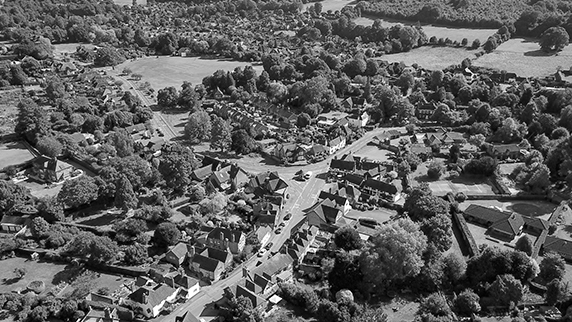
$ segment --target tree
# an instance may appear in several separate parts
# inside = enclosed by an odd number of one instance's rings
[[[138,203],[138,199],[129,180],[123,175],[122,175],[117,183],[116,188],[115,200],[114,202],[116,207],[123,209],[124,211],[128,211],[130,209],[135,209]]]
[[[108,142],[114,146],[118,156],[122,158],[133,155],[134,151],[134,141],[132,137],[126,130],[122,129],[118,129],[112,133],[107,137]]]
[[[515,249],[516,249],[525,253],[530,256],[532,252],[533,246],[531,241],[527,235],[524,235],[518,239],[515,245]]]
[[[432,161],[428,167],[427,173],[428,177],[434,180],[435,180],[439,179],[446,169],[444,165],[441,161]]]
[[[512,303],[517,304],[522,299],[523,295],[523,288],[521,282],[513,276],[509,274],[499,275],[490,287],[489,290],[490,295],[495,299],[497,304],[504,305],[509,305],[512,301]]]
[[[564,47],[568,45],[569,41],[569,35],[567,31],[563,27],[557,26],[559,27],[552,27],[543,32],[540,39],[539,43],[542,50],[547,52],[554,51],[561,51]]]
[[[204,111],[197,111],[189,115],[188,121],[185,127],[185,133],[187,137],[193,144],[197,144],[201,142],[209,141],[211,137],[211,133],[212,129],[211,119],[208,113]]]
[[[454,285],[464,277],[466,272],[467,264],[465,260],[462,256],[455,252],[452,252],[445,256],[443,260],[444,268],[443,266],[444,275],[450,283],[450,285]]]
[[[99,263],[106,263],[110,264],[116,259],[119,251],[119,248],[116,243],[106,236],[101,237],[97,235],[93,240],[90,246],[90,255],[89,260]]]
[[[372,287],[381,286],[397,279],[416,276],[421,270],[424,264],[422,255],[427,246],[427,239],[420,229],[418,225],[409,219],[401,219],[382,225],[378,230],[378,234],[372,237],[372,245],[363,251],[360,261],[362,271],[366,282],[371,283]]]
[[[427,315],[429,314],[433,316],[439,317],[452,316],[452,311],[443,295],[438,293],[432,293],[426,298],[422,301],[419,307],[419,313],[422,315]]]
[[[241,295],[242,296],[237,297],[233,297],[229,302],[230,312],[228,312],[231,318],[225,321],[248,322],[261,322],[263,321],[262,317],[260,313],[253,305],[252,301],[248,298]]]
[[[154,240],[157,245],[164,247],[174,245],[180,240],[181,234],[179,230],[176,225],[170,222],[165,222],[158,225],[154,233]]]
[[[358,232],[353,228],[349,226],[345,226],[336,230],[334,237],[334,241],[337,247],[348,251],[356,249],[359,249],[363,246],[363,242]]]
[[[23,186],[16,184],[11,181],[0,180],[0,213],[5,214],[11,214],[19,208],[24,206],[33,205],[34,201],[34,197],[31,194],[29,189]]]
[[[38,215],[45,219],[47,222],[52,223],[56,221],[61,221],[65,219],[63,210],[63,206],[56,197],[47,197],[39,200],[37,207],[38,211]]]
[[[167,87],[159,90],[157,93],[157,102],[160,107],[167,108],[172,108],[176,106],[179,99],[179,95],[176,89],[176,88],[172,87]]]
[[[127,264],[132,265],[140,265],[146,262],[148,257],[148,251],[145,246],[138,243],[136,243],[127,247],[126,247],[124,251],[125,255],[124,260]]]
[[[113,66],[117,65],[125,61],[125,57],[120,54],[116,48],[108,46],[97,49],[96,56],[94,60],[94,65],[98,67]]]
[[[411,190],[406,199],[403,208],[414,221],[421,221],[424,219],[433,217],[439,214],[445,214],[449,213],[449,204],[443,199],[437,196],[433,196],[431,191],[427,185],[422,185]]]
[[[231,138],[232,142],[230,148],[238,154],[242,154],[246,155],[256,150],[258,146],[254,139],[247,131],[243,129],[238,130],[234,131],[233,130]]]
[[[363,280],[363,275],[360,268],[359,258],[350,252],[337,251],[333,267],[328,275],[328,279],[330,286],[331,293],[335,293],[342,289],[355,290],[359,288]]]
[[[221,152],[227,149],[231,145],[232,141],[231,134],[232,128],[229,122],[219,117],[214,117],[212,121],[212,126],[211,143],[210,145],[211,149],[220,149]]]
[[[298,115],[297,122],[297,126],[301,128],[307,127],[307,126],[311,124],[311,117],[306,113],[302,113]]]
[[[27,269],[22,267],[18,268],[16,268],[14,269],[14,273],[18,279],[22,279],[27,273]]]
[[[62,188],[58,194],[58,201],[62,202],[65,205],[70,208],[75,208],[85,204],[89,204],[90,203],[98,198],[98,187],[95,182],[95,180],[91,177],[85,175],[72,180],[68,180],[63,184]]]
[[[31,232],[31,233],[34,238],[42,238],[47,236],[50,229],[50,224],[45,220],[41,217],[36,217],[32,220],[30,228]]]
[[[206,193],[204,188],[200,185],[195,185],[189,189],[188,195],[189,195],[191,203],[192,202],[198,202],[204,199],[205,199]]]
[[[498,168],[498,163],[492,158],[487,156],[476,159],[471,160],[465,167],[464,171],[469,174],[487,176],[492,176]]]
[[[458,312],[464,315],[470,315],[474,313],[478,313],[481,309],[479,302],[480,298],[472,289],[466,289],[460,293],[457,297],[455,301],[455,307]]]
[[[55,137],[51,136],[45,136],[38,139],[36,146],[39,152],[46,156],[51,157],[55,157],[61,154],[63,149],[62,145]]]
[[[158,170],[165,180],[167,186],[173,189],[177,193],[183,193],[191,182],[191,177],[193,170],[199,167],[199,162],[191,149],[180,144],[172,144],[168,149],[162,152],[159,165]]]
[[[426,219],[421,222],[421,229],[427,237],[428,243],[434,245],[436,250],[440,252],[445,252],[451,247],[452,243],[452,223],[450,218],[448,214],[437,214],[437,215]]]
[[[37,136],[40,137],[49,135],[51,126],[46,112],[33,101],[28,98],[23,98],[18,104],[18,112],[17,123],[15,127],[15,132],[18,134],[23,136],[31,142],[36,142]]]
[[[549,252],[544,255],[544,257],[539,266],[540,268],[540,277],[547,281],[552,281],[553,279],[557,279],[561,280],[564,276],[566,267],[565,266],[565,262],[563,258],[558,254],[553,252]]]
[[[558,279],[554,279],[546,285],[547,290],[546,293],[546,300],[547,304],[552,305],[556,304],[558,302],[564,300],[568,296],[570,292],[568,287],[568,283]]]

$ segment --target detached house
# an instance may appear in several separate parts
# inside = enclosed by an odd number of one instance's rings
[[[189,265],[190,269],[200,274],[200,275],[213,281],[220,279],[221,275],[232,262],[233,256],[231,252],[227,250],[219,249],[210,247],[206,247],[201,253],[194,256]]]
[[[272,152],[271,156],[280,162],[289,163],[293,163],[304,160],[304,149],[298,145],[294,143],[286,143],[284,144],[280,143],[275,146]]]
[[[246,187],[247,193],[253,193],[258,197],[262,197],[267,195],[274,196],[278,196],[285,197],[288,185],[279,175],[277,171],[266,171],[268,172],[263,172],[256,175],[251,178]]]
[[[137,304],[141,309],[141,313],[148,318],[154,318],[158,316],[167,302],[173,302],[177,297],[179,290],[166,284],[156,284],[151,281],[144,286],[142,286],[128,296],[128,298]]]
[[[327,191],[321,191],[318,197],[321,200],[328,199],[333,201],[339,209],[341,209],[344,215],[348,213],[351,208],[351,206],[349,200],[344,196],[339,195],[334,193],[331,193]]]
[[[337,228],[336,224],[342,219],[343,213],[343,209],[339,208],[336,203],[330,199],[324,199],[319,201],[311,207],[305,211],[308,224],[312,226],[316,226],[321,229],[328,231],[335,231]]]
[[[245,235],[242,231],[236,230],[232,230],[224,228],[217,227],[212,230],[207,236],[206,243],[207,246],[224,250],[229,249],[233,254],[237,254],[243,251],[245,245],[246,239]]]
[[[496,158],[503,160],[508,158],[515,159],[520,159],[523,157],[522,150],[517,144],[499,144],[495,145],[488,145],[487,152],[491,157]]]

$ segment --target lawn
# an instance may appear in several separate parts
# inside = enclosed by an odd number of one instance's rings
[[[393,154],[393,153],[387,150],[378,148],[377,146],[366,145],[360,149],[359,150],[354,152],[355,155],[360,157],[365,158],[376,161],[381,161],[381,162],[390,160],[390,156],[394,155]]]
[[[44,281],[47,291],[58,283],[58,278],[55,276],[61,276],[63,271],[65,271],[66,265],[40,261],[31,261],[30,259],[21,257],[13,257],[15,258],[6,259],[1,261],[0,280],[2,281],[0,285],[0,293],[6,293],[14,291],[18,289],[24,290],[29,283],[33,281]],[[24,268],[27,272],[22,279],[16,279],[13,270],[17,268]]]
[[[352,0],[326,0],[320,2],[322,5],[322,12],[328,12],[326,11],[330,10],[333,12],[341,10],[344,6],[354,3],[356,3]],[[314,5],[314,2],[309,2],[305,4],[304,3],[302,11],[303,9],[303,12],[307,8]]]
[[[377,59],[392,62],[403,62],[409,66],[415,63],[424,68],[432,70],[439,69],[443,69],[454,64],[460,64],[466,58],[475,58],[476,50],[469,50],[464,48],[444,47],[426,47],[417,48],[407,52],[384,55]]]
[[[558,67],[562,67],[566,69],[570,68],[572,57],[572,46],[568,46],[562,51],[557,54],[547,54],[541,51],[539,46],[536,40],[520,38],[514,38],[500,45],[494,52],[481,56],[473,62],[473,65],[482,67],[495,68],[515,73],[520,76],[525,77],[535,77],[546,76],[555,73]]]
[[[195,85],[201,83],[203,78],[212,74],[218,70],[232,71],[237,67],[244,67],[251,64],[245,62],[241,62],[226,60],[204,59],[197,57],[181,57],[159,56],[158,58],[154,57],[147,57],[131,61],[127,61],[115,67],[115,72],[118,73],[125,68],[130,68],[132,72],[143,76],[142,81],[148,81],[155,90],[171,86],[180,89],[183,82],[188,81]],[[260,74],[263,69],[261,64],[253,67]]]
[[[20,142],[10,142],[8,143],[0,144],[0,170],[11,165],[17,165],[26,162],[30,161],[34,159],[34,155]]]
[[[113,2],[118,5],[132,5],[133,1],[134,0],[114,0]],[[137,4],[144,5],[146,5],[147,4],[147,0],[137,0]]]
[[[498,30],[496,29],[478,29],[460,28],[426,24],[421,24],[423,30],[429,39],[434,36],[438,39],[441,38],[445,39],[448,38],[452,40],[461,42],[463,38],[467,38],[470,45],[475,39],[479,39],[483,43]],[[397,24],[411,25],[414,22],[405,22],[393,19],[384,18],[380,18],[381,24],[384,28],[389,28]],[[373,24],[373,22],[378,18],[363,16],[355,19],[354,22],[358,25],[368,26]]]

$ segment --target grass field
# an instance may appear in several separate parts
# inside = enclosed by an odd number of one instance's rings
[[[15,165],[23,163],[32,160],[34,156],[22,143],[18,142],[9,142],[11,143],[0,144],[0,170],[11,165]]]
[[[322,12],[328,12],[326,11],[330,10],[333,12],[341,10],[341,9],[347,5],[356,3],[352,0],[326,0],[320,2],[322,5]],[[307,8],[314,5],[314,2],[309,2],[303,5],[303,12]]]
[[[479,39],[483,43],[493,34],[498,30],[496,29],[477,29],[461,28],[441,26],[426,24],[420,24],[428,38],[435,36],[437,39],[441,38],[445,39],[448,38],[452,40],[461,42],[463,38],[467,38],[470,46],[474,39]],[[408,25],[414,24],[411,22],[404,22],[397,20],[384,18],[380,18],[381,24],[384,28],[389,28],[397,24]],[[373,24],[376,18],[374,17],[358,17],[353,21],[358,25],[368,26]]]
[[[52,282],[57,282],[55,276],[65,270],[66,264],[57,264],[46,262],[41,262],[31,261],[25,258],[19,257],[14,258],[6,259],[1,261],[0,280],[0,293],[7,293],[19,289],[24,290],[29,283],[33,281],[43,281],[45,284],[47,290],[56,285]],[[26,275],[21,279],[15,279],[14,268],[25,268],[27,271]]]
[[[482,56],[473,62],[473,65],[484,67],[495,68],[509,72],[513,72],[522,77],[533,77],[546,76],[555,73],[559,66],[566,70],[570,68],[572,64],[572,46],[568,46],[562,51],[557,54],[547,54],[541,51],[539,46],[536,40],[517,38],[513,38],[502,44],[493,52]]]
[[[244,67],[251,64],[244,62],[221,60],[202,59],[197,57],[172,57],[160,56],[159,58],[153,57],[147,57],[133,61],[128,61],[116,66],[115,70],[118,74],[122,70],[127,67],[135,73],[143,75],[142,81],[148,81],[151,85],[156,90],[171,86],[180,89],[183,82],[188,81],[195,85],[201,83],[203,78],[212,74],[218,70],[232,71],[237,67]],[[253,66],[258,73],[262,73],[262,66]]]
[[[476,50],[468,50],[463,48],[445,47],[420,47],[407,52],[384,55],[377,59],[393,62],[403,62],[409,66],[415,63],[424,68],[433,70],[442,69],[454,64],[460,64],[466,58],[474,58],[475,57]]]

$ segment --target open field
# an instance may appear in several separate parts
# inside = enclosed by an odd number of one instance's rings
[[[132,5],[133,1],[134,0],[114,0],[113,2],[118,5]],[[144,5],[146,5],[147,4],[147,0],[136,0],[137,4]]]
[[[9,142],[11,143],[0,144],[0,170],[11,165],[16,165],[24,163],[34,159],[34,155],[20,142]]]
[[[322,12],[328,12],[326,11],[330,10],[333,12],[341,10],[341,9],[347,5],[358,3],[351,0],[326,0],[324,1],[319,1],[322,5]],[[308,7],[312,6],[316,3],[314,2],[309,2],[305,4],[304,3],[302,11],[305,11]]]
[[[565,69],[570,69],[572,62],[572,46],[565,47],[564,50],[556,54],[547,54],[541,51],[539,46],[536,40],[520,38],[514,38],[500,45],[494,52],[481,56],[472,63],[476,66],[495,68],[515,73],[520,76],[525,77],[535,77],[544,76],[555,73],[559,66]]]
[[[19,289],[24,290],[29,283],[33,281],[43,281],[46,287],[46,291],[57,284],[57,274],[65,270],[66,265],[39,261],[32,261],[26,258],[18,257],[2,260],[2,268],[0,271],[0,293],[7,293]],[[15,279],[14,269],[23,268],[27,270],[26,275],[21,279]]]
[[[503,202],[495,200],[470,200],[459,204],[460,210],[465,210],[470,204],[475,204],[487,207],[497,207],[505,211],[512,211],[521,214],[521,215],[537,217],[546,220],[548,220],[550,216],[556,207],[554,204],[543,201],[509,201]]]
[[[474,58],[477,51],[475,50],[468,50],[464,48],[444,47],[429,47],[425,46],[425,47],[416,48],[408,52],[384,55],[376,59],[392,62],[403,62],[409,66],[415,63],[426,69],[443,69],[454,64],[460,64],[466,58]]]
[[[366,145],[357,151],[354,151],[354,155],[367,158],[376,161],[389,161],[389,156],[394,154],[393,153],[387,150],[378,148],[377,146]]]
[[[188,81],[195,85],[201,83],[203,78],[212,74],[218,70],[232,71],[237,67],[244,67],[251,64],[244,62],[225,60],[204,59],[197,57],[181,57],[159,56],[158,58],[154,57],[146,57],[132,61],[128,61],[116,66],[115,71],[118,73],[127,67],[134,73],[143,75],[142,81],[148,81],[151,85],[156,90],[171,86],[179,89],[184,81]],[[253,67],[260,74],[263,69],[261,64]]]
[[[467,38],[470,46],[474,39],[479,39],[483,43],[493,34],[498,30],[496,29],[476,29],[462,28],[425,24],[421,24],[423,30],[429,39],[434,36],[438,39],[441,38],[445,39],[448,38],[452,40],[461,42],[463,38]],[[415,22],[406,22],[393,19],[383,18],[379,18],[382,27],[389,28],[397,24],[408,25],[415,24]],[[357,25],[370,26],[378,18],[365,16],[354,19],[354,21]]]

